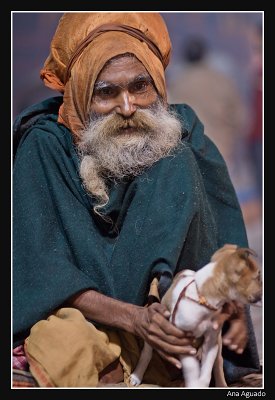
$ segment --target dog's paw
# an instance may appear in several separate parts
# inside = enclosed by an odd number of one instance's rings
[[[130,381],[131,385],[136,386],[137,386],[141,383],[141,379],[136,375],[135,374],[131,374],[130,377]]]
[[[197,382],[197,387],[202,388],[204,388],[209,387],[210,383],[210,381],[211,377],[200,377],[200,378]]]

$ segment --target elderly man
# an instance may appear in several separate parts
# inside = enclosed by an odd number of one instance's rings
[[[148,341],[156,351],[145,377],[146,383],[172,387],[176,368],[180,371],[179,354],[195,353],[192,335],[179,330],[168,321],[169,313],[159,302],[150,302],[151,298],[157,299],[156,278],[161,292],[165,291],[175,273],[184,268],[198,269],[208,262],[213,252],[226,242],[247,246],[246,234],[239,205],[224,162],[216,147],[204,134],[202,124],[188,105],[167,105],[164,71],[169,61],[171,46],[167,29],[160,15],[152,13],[67,13],[62,16],[51,44],[51,52],[40,74],[47,86],[62,93],[62,97],[51,98],[24,111],[15,121],[14,203],[13,326],[15,355],[21,350],[28,368],[40,386],[65,387],[95,387],[105,382],[129,384],[129,376],[137,361],[143,340]],[[226,376],[230,382],[260,367],[249,311],[238,308],[231,315],[229,306],[218,322],[228,319],[224,335]]]

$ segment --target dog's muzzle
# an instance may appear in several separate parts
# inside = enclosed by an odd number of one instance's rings
[[[253,296],[249,296],[249,298],[248,299],[250,304],[253,305],[257,306],[261,306],[262,302],[262,293],[259,293]]]

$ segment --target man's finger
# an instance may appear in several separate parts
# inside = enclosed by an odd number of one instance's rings
[[[164,340],[161,338],[154,335],[148,335],[146,339],[149,344],[155,349],[159,351],[162,351],[167,354],[172,355],[180,355],[185,354],[190,355],[195,355],[197,351],[195,348],[188,344],[183,345],[173,344],[168,343],[166,339]]]
[[[181,369],[182,367],[181,362],[176,358],[165,353],[160,350],[158,350],[159,355],[165,360],[167,361],[176,367],[176,368]]]
[[[227,313],[221,313],[213,319],[213,329],[218,330],[219,328],[220,330],[223,325],[225,321],[229,319],[231,314]]]
[[[186,336],[184,331],[178,328],[170,322],[160,313],[155,313],[149,317],[151,325],[151,329],[154,329],[154,334],[156,328],[157,329],[165,335],[167,335],[174,336],[179,338],[183,338]]]

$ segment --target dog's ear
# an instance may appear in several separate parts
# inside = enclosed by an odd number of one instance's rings
[[[245,269],[248,268],[248,261],[247,257],[244,252],[240,255],[236,250],[235,252],[228,256],[224,261],[224,270],[229,280],[233,283],[234,283],[238,282]]]
[[[212,262],[216,262],[220,260],[226,256],[232,254],[237,250],[238,246],[234,244],[225,244],[224,246],[219,249],[212,255],[211,260]]]
[[[230,277],[231,282],[237,282],[242,274],[244,273],[245,269],[249,269],[252,271],[257,271],[257,263],[249,257],[251,255],[256,256],[256,253],[252,250],[248,248],[238,248],[224,260],[225,265],[225,269]]]
[[[244,259],[247,260],[250,255],[254,255],[252,256],[257,257],[257,255],[255,251],[249,248],[238,248],[236,251],[239,257]]]
[[[251,255],[255,257],[256,259],[257,255],[256,252],[254,250],[247,248],[239,248],[236,253],[238,256],[240,260],[244,260],[247,266],[252,272],[255,272],[260,269],[259,268],[257,261],[249,256]]]

